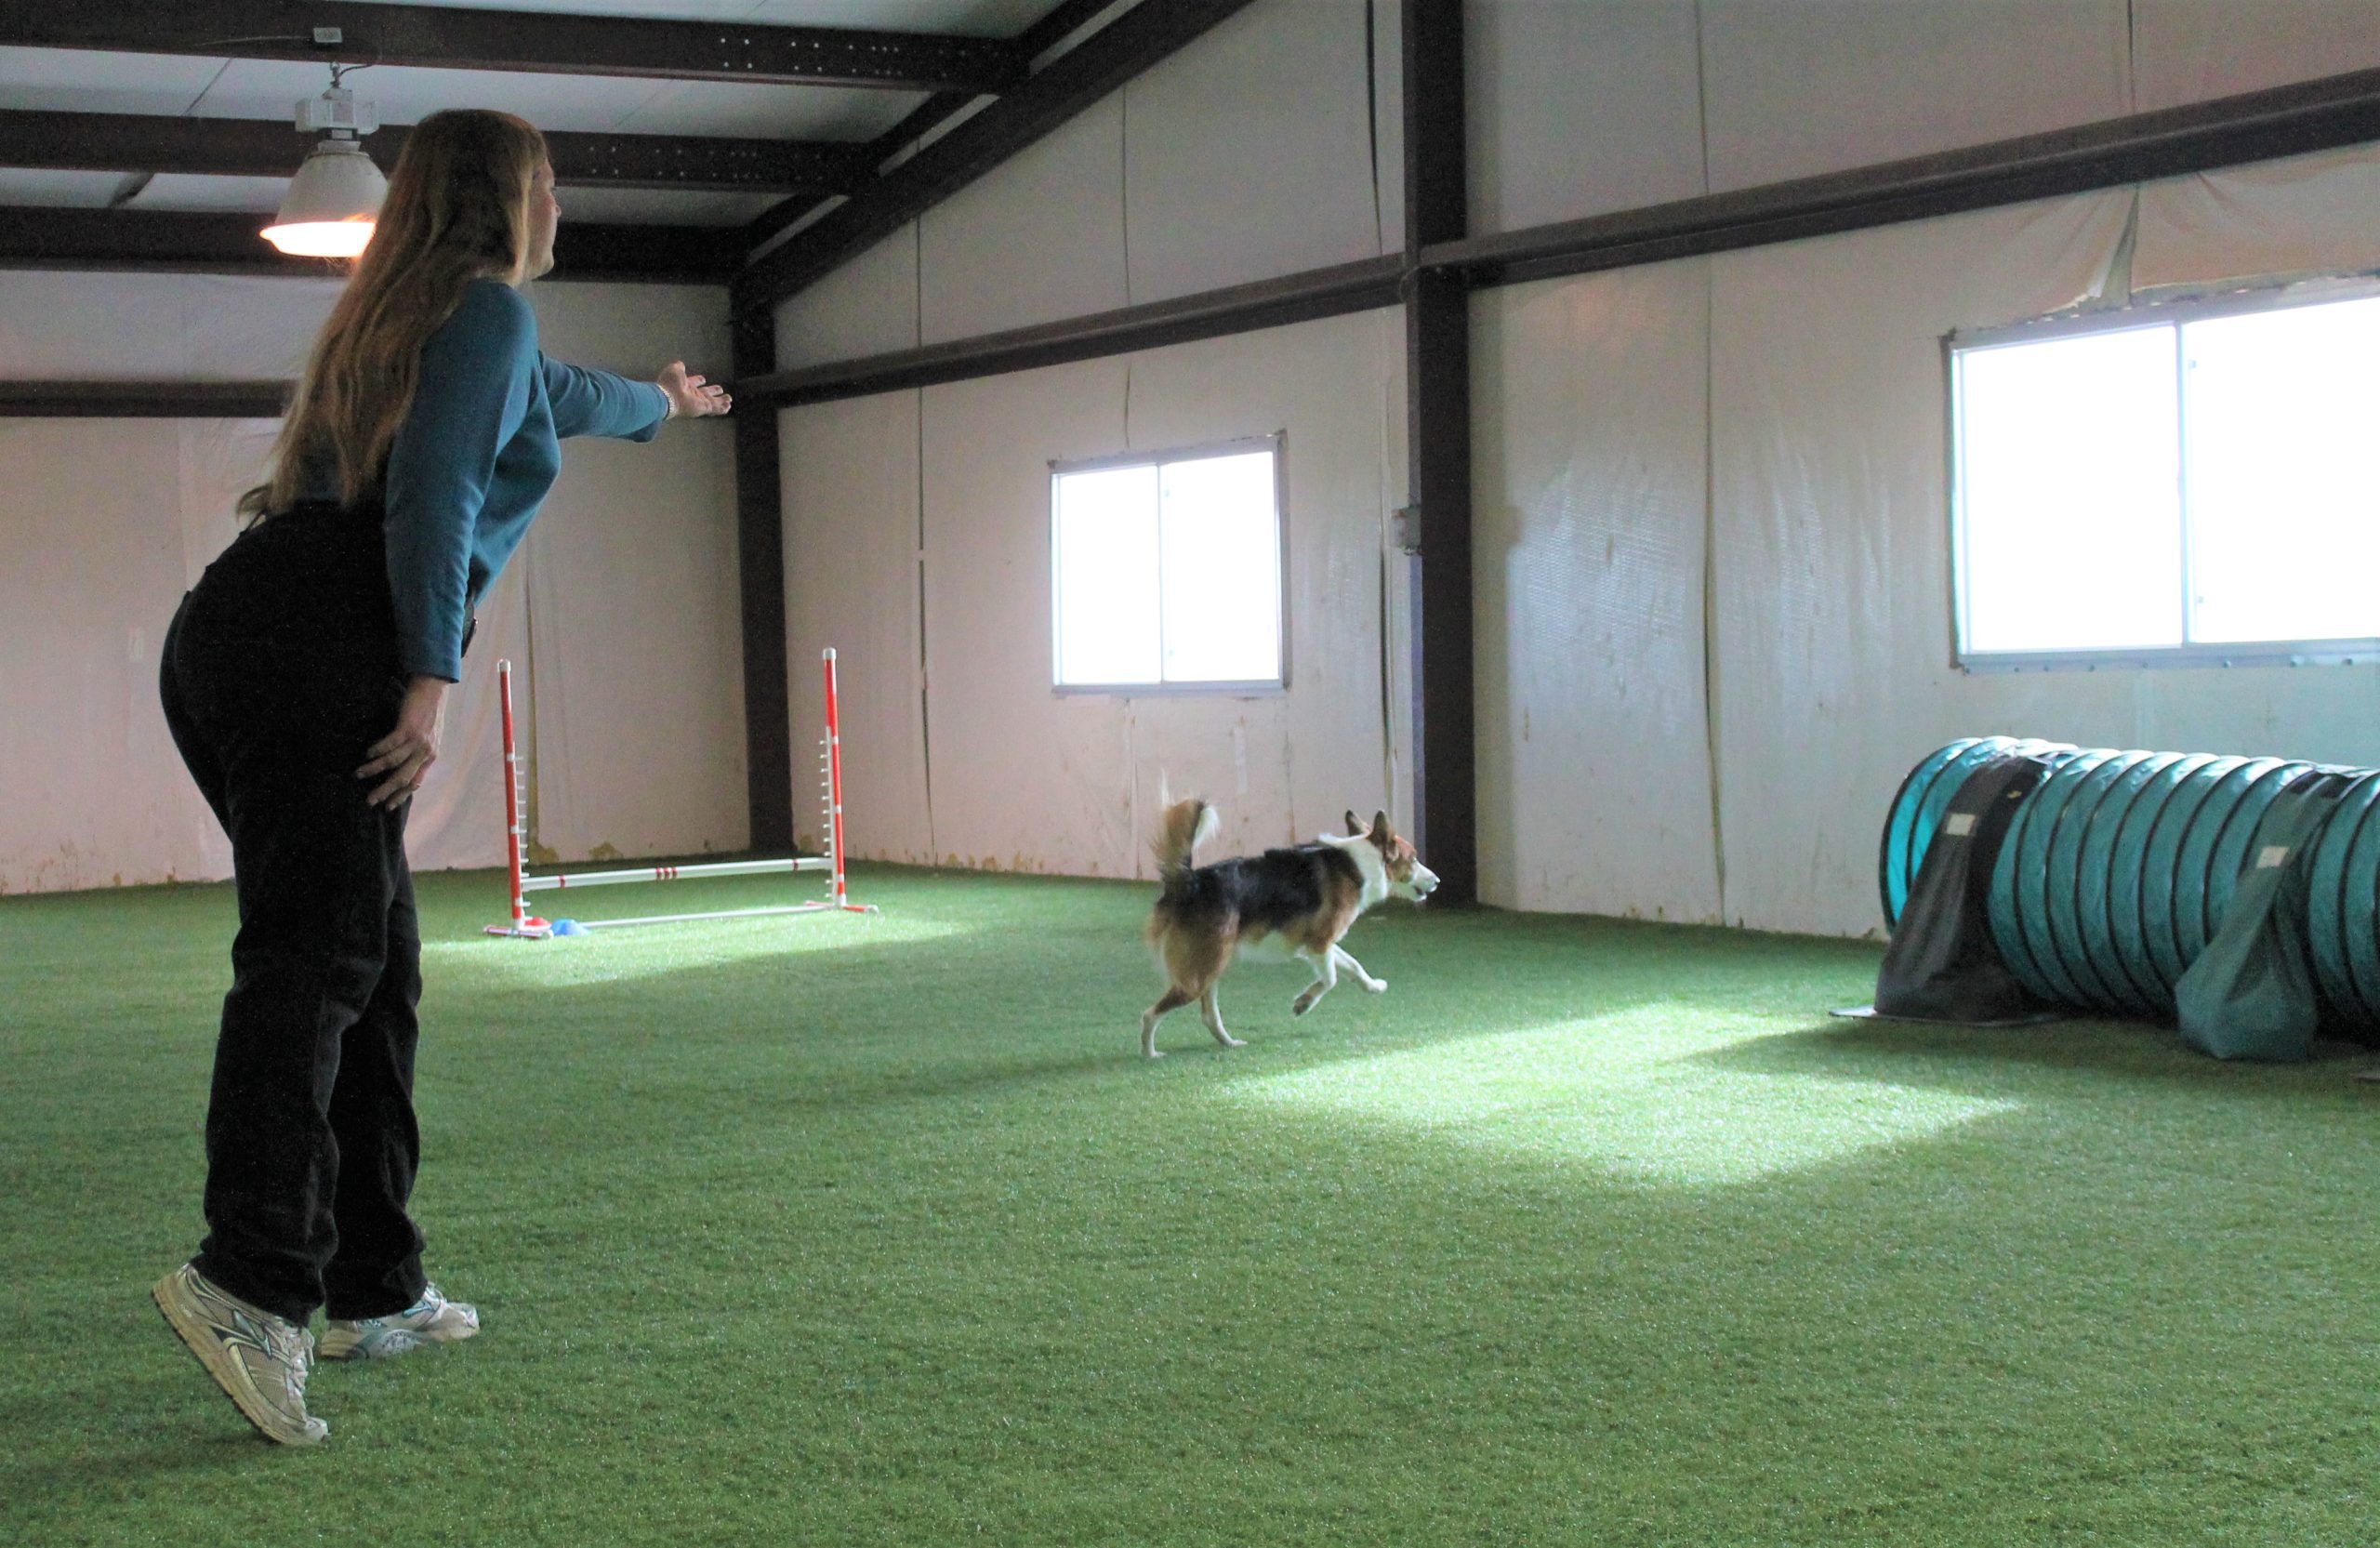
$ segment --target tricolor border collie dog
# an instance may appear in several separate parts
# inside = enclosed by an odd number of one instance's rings
[[[1383,813],[1367,827],[1346,813],[1347,837],[1323,835],[1316,842],[1193,867],[1192,852],[1219,827],[1214,808],[1194,798],[1168,807],[1154,843],[1161,886],[1146,932],[1170,986],[1141,1020],[1143,1055],[1161,1057],[1155,1045],[1157,1024],[1170,1012],[1197,1001],[1208,1030],[1224,1049],[1244,1046],[1224,1028],[1217,998],[1219,979],[1236,956],[1303,959],[1315,976],[1292,1002],[1293,1014],[1303,1015],[1335,985],[1340,969],[1348,971],[1371,993],[1385,992],[1386,983],[1370,975],[1339,943],[1363,911],[1393,894],[1419,902],[1438,885],[1438,878],[1420,863],[1413,846],[1392,830]]]

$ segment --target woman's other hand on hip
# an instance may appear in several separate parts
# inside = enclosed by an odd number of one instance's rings
[[[370,805],[393,809],[410,800],[419,790],[430,767],[435,762],[443,718],[443,695],[448,684],[436,677],[416,676],[409,680],[394,730],[366,749],[371,760],[356,771],[357,779],[377,781],[367,800]]]

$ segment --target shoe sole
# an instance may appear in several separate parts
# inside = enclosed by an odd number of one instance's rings
[[[186,1329],[165,1295],[163,1282],[152,1290],[152,1300],[169,1329],[198,1361],[215,1385],[230,1400],[237,1412],[269,1442],[288,1446],[309,1446],[327,1437],[327,1430],[321,1436],[301,1433],[293,1436],[277,1433],[270,1422],[255,1414],[233,1383],[226,1380],[208,1352],[217,1343],[208,1333]]]

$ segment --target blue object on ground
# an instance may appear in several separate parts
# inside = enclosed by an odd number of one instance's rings
[[[572,919],[558,919],[552,921],[552,933],[557,936],[571,937],[584,936],[589,933],[587,928]]]

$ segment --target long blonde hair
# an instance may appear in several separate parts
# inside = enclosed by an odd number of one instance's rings
[[[351,507],[377,492],[390,448],[415,397],[423,346],[454,311],[470,280],[486,275],[519,284],[531,260],[529,204],[534,178],[547,157],[544,139],[531,124],[512,114],[485,110],[451,110],[433,113],[411,129],[393,170],[377,229],[320,333],[274,447],[271,480],[243,495],[238,509],[252,518],[287,509],[326,471],[334,475],[339,504]]]

